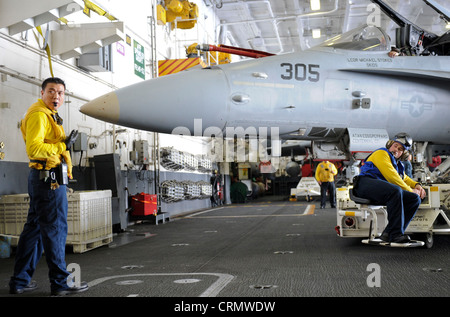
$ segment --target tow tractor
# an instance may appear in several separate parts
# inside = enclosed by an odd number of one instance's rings
[[[427,193],[426,197],[422,202],[418,210],[408,226],[405,233],[418,238],[408,243],[393,243],[385,242],[378,238],[380,236],[387,224],[387,215],[386,206],[382,206],[372,205],[370,201],[353,196],[352,186],[337,188],[337,225],[335,228],[339,237],[356,237],[363,238],[362,243],[373,245],[387,246],[392,247],[420,247],[432,248],[435,234],[450,234],[450,222],[449,215],[445,213],[450,210],[450,184],[434,184],[429,186],[423,186]]]

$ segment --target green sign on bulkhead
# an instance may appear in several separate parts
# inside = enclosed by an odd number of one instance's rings
[[[145,79],[145,58],[144,47],[134,40],[134,72],[135,74],[143,79]]]

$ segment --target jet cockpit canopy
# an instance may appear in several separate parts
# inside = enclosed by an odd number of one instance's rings
[[[320,44],[321,47],[332,47],[338,49],[352,50],[365,51],[389,51],[391,47],[390,46],[390,39],[388,35],[380,28],[375,26],[368,25],[364,25],[360,27],[336,36]]]

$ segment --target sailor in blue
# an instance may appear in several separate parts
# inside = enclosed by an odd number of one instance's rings
[[[414,216],[423,198],[426,194],[420,183],[416,182],[404,174],[404,166],[400,160],[406,155],[410,156],[409,152],[412,142],[411,138],[406,134],[398,134],[394,140],[389,140],[386,145],[386,148],[380,148],[369,155],[361,169],[357,184],[354,189],[355,196],[368,199],[380,205],[386,205],[388,216],[388,223],[383,233],[380,238],[385,241],[400,243],[405,243],[410,241],[409,236],[405,235],[405,231],[409,223]]]

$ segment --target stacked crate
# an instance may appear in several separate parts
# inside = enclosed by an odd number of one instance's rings
[[[84,191],[68,193],[68,215],[67,219],[68,227],[68,234],[66,244],[73,246],[73,252],[77,253],[81,253],[112,242],[112,227],[111,190],[103,190],[101,191]],[[0,196],[0,234],[13,236],[12,245],[17,245],[18,239],[26,222],[29,206],[29,198],[28,194],[17,194]]]

